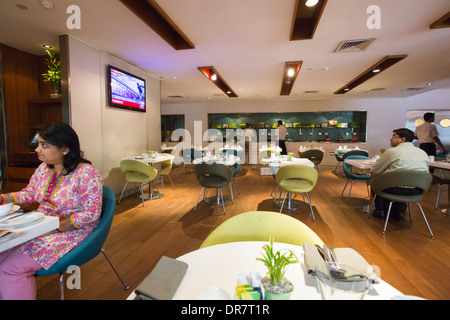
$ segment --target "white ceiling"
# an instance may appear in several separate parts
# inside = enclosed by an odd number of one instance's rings
[[[147,71],[152,75],[162,80],[161,97],[163,103],[180,103],[204,101],[251,100],[298,100],[352,98],[404,97],[435,89],[450,88],[450,28],[430,30],[429,25],[450,11],[450,0],[329,0],[321,19],[313,40],[289,41],[295,0],[158,0],[159,5],[195,45],[195,49],[176,51],[117,0],[48,0],[55,4],[51,10],[42,7],[39,0],[0,0],[0,43],[37,54],[45,54],[41,44],[49,43],[58,50],[58,34],[68,34]],[[332,94],[385,56],[407,53],[408,57],[344,95]],[[303,64],[290,96],[280,97],[281,83],[284,61],[302,60]],[[198,71],[197,66],[211,66],[215,67],[239,97],[229,98]],[[376,39],[364,52],[340,53],[333,52],[341,41],[376,37]],[[66,11],[69,5],[78,5],[81,11],[81,30],[68,30],[66,23],[70,15]],[[366,10],[371,5],[377,5],[381,10],[381,30],[369,30],[365,23],[371,15]],[[27,5],[28,10],[18,9],[17,4]],[[419,91],[405,90],[409,88],[424,88]],[[168,98],[168,96],[181,96],[185,98]],[[305,93],[305,91],[318,91],[318,93]]]

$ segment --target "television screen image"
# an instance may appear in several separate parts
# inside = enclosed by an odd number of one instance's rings
[[[145,80],[141,78],[119,69],[112,66],[108,66],[108,70],[110,78],[109,97],[110,106],[113,107],[142,112],[146,112],[146,85]]]

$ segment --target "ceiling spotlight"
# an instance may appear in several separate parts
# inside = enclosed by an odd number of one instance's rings
[[[217,75],[216,74],[212,74],[211,76],[211,80],[216,81],[217,79]]]
[[[54,7],[53,3],[50,2],[46,0],[42,0],[40,3],[42,7],[44,7],[46,9],[52,9]]]
[[[381,71],[380,67],[375,67],[372,71],[372,72],[377,73]]]
[[[346,91],[347,91],[351,90],[347,87],[343,89]]]
[[[318,0],[307,0],[306,2],[306,6],[310,7],[315,6],[318,2]]]
[[[43,44],[42,46],[47,49],[51,49],[53,47],[51,45]]]
[[[287,76],[291,77],[295,75],[295,73],[294,69],[289,69],[287,73]]]
[[[431,83],[427,83],[427,86],[431,86],[433,84]]]

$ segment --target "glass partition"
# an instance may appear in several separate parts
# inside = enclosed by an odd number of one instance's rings
[[[163,142],[166,141],[171,141],[171,136],[173,131],[177,129],[184,129],[185,127],[185,118],[184,114],[178,114],[176,115],[161,115],[161,138]]]

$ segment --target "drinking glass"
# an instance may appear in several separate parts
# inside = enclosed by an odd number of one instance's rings
[[[354,268],[347,265],[338,264],[339,272],[336,268],[336,264],[332,263],[323,263],[316,267],[316,276],[320,292],[323,300],[362,300],[365,296],[369,288],[369,279],[359,271]]]

